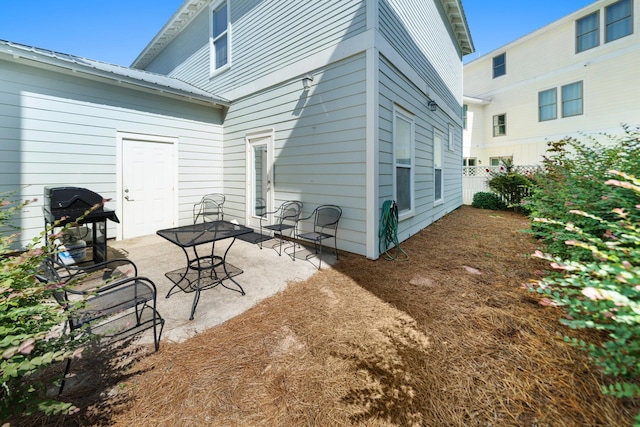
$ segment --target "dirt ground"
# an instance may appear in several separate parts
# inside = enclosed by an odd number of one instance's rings
[[[640,404],[602,396],[599,386],[607,380],[589,364],[586,354],[564,343],[563,335],[586,337],[559,324],[560,309],[539,304],[541,297],[522,286],[542,276],[548,265],[529,256],[537,247],[531,235],[521,232],[529,227],[528,219],[516,213],[480,210],[464,206],[402,243],[409,260],[369,260],[353,254],[342,254],[333,269],[323,270],[304,283],[293,283],[283,292],[262,302],[245,313],[180,344],[163,343],[159,352],[137,355],[85,357],[74,369],[102,373],[64,396],[83,409],[76,415],[58,418],[21,420],[18,425],[226,426],[630,426]],[[135,363],[112,363],[134,359]]]

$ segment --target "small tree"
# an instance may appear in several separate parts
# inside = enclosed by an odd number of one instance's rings
[[[491,171],[488,183],[489,188],[501,197],[508,207],[518,209],[521,204],[523,199],[531,194],[533,183],[529,178],[519,173],[515,172],[513,162],[509,160],[505,160],[499,171]]]
[[[67,313],[52,299],[52,294],[61,284],[42,285],[37,279],[36,275],[45,259],[53,254],[51,246],[41,246],[42,235],[34,239],[24,252],[17,254],[10,250],[12,243],[18,234],[3,233],[0,237],[0,351],[2,355],[0,362],[0,412],[2,420],[6,420],[14,416],[31,414],[39,410],[47,414],[70,413],[76,410],[70,403],[55,401],[46,397],[46,385],[34,380],[34,374],[42,371],[52,364],[78,355],[81,350],[82,340],[75,340],[71,334],[61,334],[61,327],[67,319]],[[9,201],[6,194],[0,194],[0,229],[11,230],[11,218],[30,202],[18,203]]]

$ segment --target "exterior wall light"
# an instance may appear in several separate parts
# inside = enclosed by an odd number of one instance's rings
[[[313,75],[312,77],[309,73],[302,78],[302,80],[303,86],[305,90],[309,90],[313,81]]]
[[[431,99],[428,103],[428,109],[429,107],[430,111],[435,112],[437,110],[438,106],[436,102],[432,100]]]

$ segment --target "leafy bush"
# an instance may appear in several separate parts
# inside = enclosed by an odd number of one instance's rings
[[[60,402],[46,398],[46,385],[34,380],[34,376],[52,364],[77,355],[82,341],[76,341],[70,334],[60,334],[61,327],[67,319],[65,311],[51,298],[53,292],[58,285],[44,286],[39,283],[35,275],[45,258],[51,254],[51,247],[39,247],[42,236],[34,239],[25,252],[17,254],[11,252],[10,248],[17,235],[4,233],[0,237],[0,351],[2,355],[0,362],[0,414],[3,421],[13,416],[41,411],[47,414],[70,412],[76,410],[70,403]],[[9,201],[6,194],[0,194],[0,229],[10,229],[12,217],[29,202],[17,203]]]
[[[619,397],[640,397],[640,387],[638,381],[640,371],[640,180],[625,173],[610,171],[619,178],[606,180],[603,184],[612,190],[609,194],[617,193],[616,199],[626,201],[630,208],[614,208],[603,217],[580,210],[570,210],[567,214],[587,225],[587,229],[577,226],[575,222],[563,222],[538,218],[536,222],[561,227],[576,238],[564,242],[569,251],[578,248],[592,255],[589,261],[573,260],[536,251],[536,256],[551,261],[552,267],[563,273],[547,278],[537,284],[537,290],[545,294],[557,304],[565,309],[567,316],[560,321],[574,329],[589,328],[605,332],[607,339],[602,344],[590,343],[569,338],[565,339],[589,352],[596,364],[604,369],[604,373],[617,379],[613,385],[603,386],[603,392]],[[602,209],[601,204],[594,204],[598,209]],[[599,230],[608,230],[604,235]],[[635,421],[640,424],[640,415]]]
[[[498,171],[494,171],[490,172],[490,178],[488,182],[489,188],[500,196],[509,208],[519,208],[523,199],[531,194],[533,183],[528,177],[514,171],[513,164],[511,161],[505,161],[504,166]]]
[[[506,210],[507,206],[501,198],[501,197],[494,193],[488,192],[479,192],[474,194],[472,205],[474,207],[482,209],[499,210]]]
[[[534,223],[532,230],[548,247],[548,251],[563,258],[585,260],[591,259],[589,251],[579,248],[566,246],[564,242],[578,237],[575,231],[567,229],[557,224],[573,222],[576,227],[594,236],[605,237],[609,231],[608,225],[593,218],[584,216],[576,217],[571,211],[580,210],[591,214],[606,221],[617,220],[613,210],[619,208],[629,211],[633,210],[634,202],[630,194],[622,189],[605,185],[609,170],[614,170],[640,177],[640,132],[638,128],[633,129],[625,126],[623,136],[602,135],[605,142],[601,143],[592,137],[587,137],[585,142],[570,138],[549,144],[548,156],[544,159],[545,173],[535,180],[536,184],[533,196],[527,201],[531,216],[553,220],[552,222]]]

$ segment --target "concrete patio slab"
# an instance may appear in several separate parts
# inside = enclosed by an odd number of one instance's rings
[[[187,293],[175,288],[170,297],[165,297],[174,284],[165,276],[166,272],[186,267],[186,257],[181,249],[159,236],[152,235],[132,239],[109,242],[110,252],[109,257],[120,256],[128,258],[138,266],[138,275],[151,279],[157,287],[157,307],[160,314],[166,321],[162,335],[162,341],[181,342],[207,329],[220,324],[250,308],[262,300],[284,290],[289,282],[304,281],[318,271],[318,258],[314,256],[306,260],[309,250],[303,247],[296,249],[296,261],[284,253],[280,257],[273,247],[278,244],[276,240],[269,240],[263,243],[263,250],[257,245],[237,239],[233,244],[227,256],[227,262],[242,269],[243,273],[234,278],[243,288],[246,295],[218,286],[202,291],[193,320],[189,319],[194,296],[193,292]],[[336,260],[332,250],[328,255],[323,254],[322,268],[328,268]],[[223,254],[231,240],[217,242],[215,254]],[[145,331],[138,342],[144,344],[153,342],[153,337],[150,331]],[[210,245],[204,245],[199,251],[210,251]],[[224,282],[230,287],[236,287],[233,283]]]

